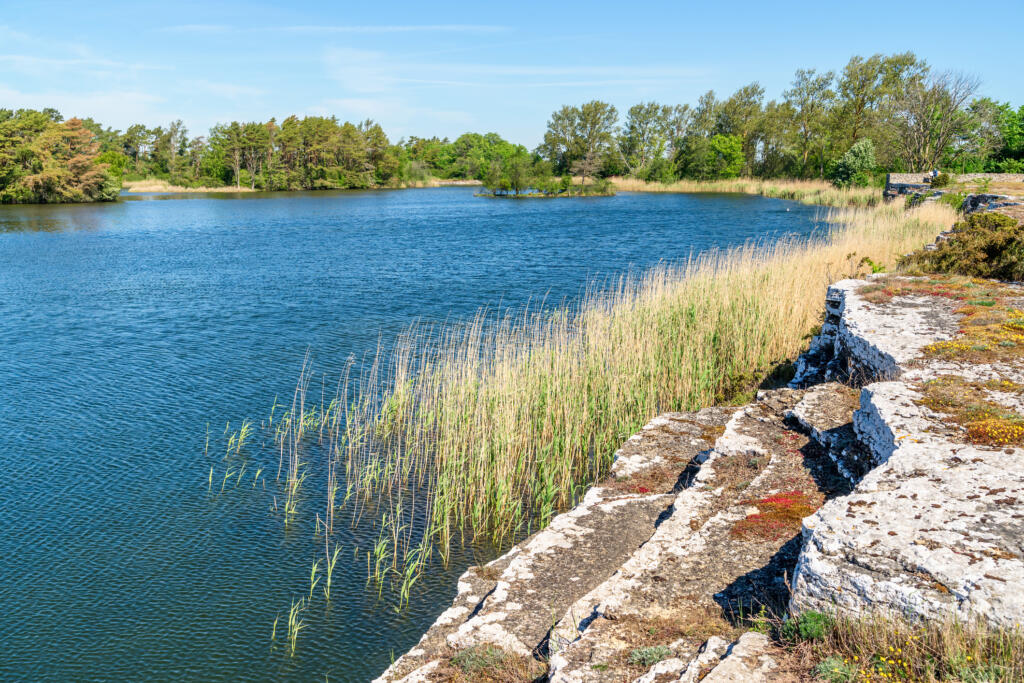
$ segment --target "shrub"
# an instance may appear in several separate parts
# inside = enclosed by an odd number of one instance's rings
[[[972,215],[955,225],[953,235],[932,251],[919,250],[900,259],[900,268],[915,269],[927,272],[954,273],[969,276],[1017,281],[1024,279],[1024,237],[1015,219],[998,213],[981,213]]]
[[[869,186],[872,180],[871,173],[876,164],[874,143],[869,139],[864,139],[855,143],[834,165],[832,173],[832,180],[835,185],[841,187],[848,187],[852,185],[861,186]]]
[[[782,625],[782,638],[791,641],[813,641],[824,640],[834,626],[835,620],[829,615],[815,611],[808,611],[791,618]]]
[[[657,646],[652,646],[636,648],[630,652],[628,659],[629,664],[645,668],[649,668],[655,664],[669,657],[673,652],[666,646],[661,645]]]
[[[951,176],[947,173],[943,172],[938,174],[932,179],[931,186],[932,188],[937,189],[947,187],[952,184],[953,180]]]

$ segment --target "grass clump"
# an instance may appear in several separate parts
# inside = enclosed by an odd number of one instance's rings
[[[499,647],[489,644],[480,644],[465,649],[455,654],[438,673],[446,680],[489,683],[524,683],[537,680],[545,674],[545,668],[543,664],[531,658],[511,654]]]
[[[915,622],[899,617],[876,615],[834,618],[814,611],[787,621],[803,623],[812,614],[815,637],[790,640],[786,646],[790,654],[821,680],[840,682],[853,681],[961,681],[997,683],[1024,680],[1024,635],[1019,631],[951,621]]]
[[[945,192],[939,199],[939,201],[949,206],[955,210],[959,211],[963,205],[968,193],[963,192]]]
[[[801,528],[802,520],[813,513],[820,505],[810,498],[807,493],[800,491],[789,491],[745,502],[758,507],[758,513],[750,515],[736,523],[731,530],[731,535],[742,540],[781,540],[792,536]]]
[[[1016,281],[1024,280],[1024,233],[1015,219],[1001,213],[975,213],[956,224],[949,239],[939,243],[936,249],[931,251],[921,250],[908,255],[900,261],[900,267],[908,271],[950,273],[977,277]]]
[[[633,649],[628,656],[628,663],[633,666],[637,666],[646,669],[663,660],[671,656],[672,652],[669,647],[662,645],[650,646]]]

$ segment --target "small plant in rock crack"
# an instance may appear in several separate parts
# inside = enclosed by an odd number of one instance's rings
[[[672,650],[666,646],[660,645],[658,646],[652,646],[636,648],[630,652],[628,659],[630,665],[648,668],[661,661],[671,656]]]
[[[821,612],[810,611],[791,617],[782,625],[781,634],[785,640],[794,641],[822,640],[830,633],[836,621],[830,616]]]
[[[484,670],[493,668],[502,663],[506,656],[504,651],[497,647],[489,645],[478,645],[463,650],[452,657],[451,663],[466,673],[471,674],[478,673]]]

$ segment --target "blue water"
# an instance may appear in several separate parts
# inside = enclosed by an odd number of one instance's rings
[[[219,196],[141,195],[106,205],[0,207],[0,597],[0,680],[369,680],[412,645],[451,599],[456,579],[467,565],[493,555],[493,548],[459,548],[448,568],[432,565],[403,611],[365,588],[367,529],[343,526],[334,539],[343,546],[329,603],[315,595],[293,658],[280,643],[290,601],[308,593],[310,563],[324,553],[309,522],[287,528],[273,505],[273,471],[265,488],[250,486],[251,469],[240,486],[208,492],[211,465],[220,478],[225,424],[266,417],[276,395],[288,402],[307,347],[318,373],[336,378],[347,356],[362,356],[415,321],[436,322],[464,320],[482,306],[496,308],[575,298],[584,284],[704,250],[785,233],[807,235],[822,225],[816,209],[789,202],[741,195],[622,195],[612,198],[513,201],[475,198],[472,188]],[[279,614],[278,644],[271,642],[272,623]]]

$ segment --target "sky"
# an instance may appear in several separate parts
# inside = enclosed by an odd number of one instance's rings
[[[135,122],[154,127],[181,118],[195,136],[219,121],[283,119],[289,115],[333,115],[343,120],[373,119],[381,123],[393,141],[412,135],[454,138],[465,131],[492,132],[532,148],[541,141],[548,116],[560,106],[599,99],[614,103],[622,115],[636,102],[691,103],[710,88],[723,98],[747,82],[759,81],[769,98],[780,98],[798,68],[839,71],[852,55],[912,51],[938,69],[966,72],[981,79],[981,94],[1024,105],[1019,32],[1024,22],[1024,1],[988,0],[983,16],[953,2],[932,1],[913,11],[898,3],[774,2],[586,2],[452,3],[436,2],[164,2],[156,4],[110,0],[99,3],[0,0],[0,108],[55,107],[67,116],[89,117],[120,130]]]

